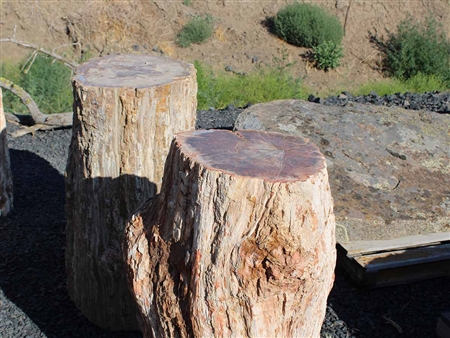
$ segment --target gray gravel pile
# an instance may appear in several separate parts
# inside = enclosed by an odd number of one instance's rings
[[[71,133],[70,128],[56,131],[39,132],[14,139],[8,138],[14,182],[14,212],[0,219],[0,338],[35,337],[81,337],[85,338],[104,337],[112,338],[127,337],[142,337],[138,332],[110,332],[102,330],[88,322],[69,299],[65,287],[64,249],[65,242],[64,185],[64,173]],[[363,290],[353,285],[344,271],[337,267],[335,284],[329,298],[326,317],[322,327],[322,337],[434,337],[436,322],[441,312],[450,309],[449,285],[450,278],[441,278],[405,285],[372,290]],[[229,106],[226,110],[220,111],[211,110],[198,112],[197,127],[232,129],[235,119],[242,110]],[[18,127],[8,124],[8,132]]]
[[[446,92],[442,93],[437,91],[422,94],[414,93],[397,93],[390,95],[379,96],[376,92],[372,92],[368,95],[362,96],[353,96],[351,93],[345,92],[337,96],[330,96],[324,100],[311,94],[308,98],[308,101],[322,104],[330,106],[338,105],[339,106],[344,106],[351,102],[366,104],[389,106],[397,106],[405,109],[418,110],[426,110],[441,113],[450,113],[450,92]]]

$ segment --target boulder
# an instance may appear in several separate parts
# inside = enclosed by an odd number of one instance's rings
[[[308,138],[317,145],[326,157],[337,225],[337,242],[344,242],[360,240],[383,240],[418,234],[450,231],[450,115],[424,111],[413,111],[393,107],[371,106],[354,103],[350,103],[345,107],[334,107],[298,100],[284,100],[254,105],[244,111],[238,118],[235,125],[235,130],[252,129],[279,132]]]

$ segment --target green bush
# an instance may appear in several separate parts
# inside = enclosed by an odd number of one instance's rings
[[[340,64],[341,60],[344,55],[343,53],[343,49],[341,45],[330,41],[327,41],[320,44],[314,48],[313,53],[313,57],[315,64],[318,69],[322,69],[326,71],[337,68]]]
[[[310,48],[318,46],[322,43],[330,41],[336,44],[340,44],[343,36],[343,28],[338,18],[324,10],[323,8],[316,5],[301,3],[293,3],[280,10],[273,20],[275,33],[281,38],[289,43],[297,46]]]
[[[187,47],[194,43],[198,44],[202,43],[208,39],[212,34],[212,18],[209,16],[202,17],[198,16],[200,17],[195,17],[188,21],[177,36],[177,44],[182,47]]]
[[[442,26],[434,18],[430,16],[426,21],[421,23],[411,17],[403,21],[398,25],[396,33],[389,33],[387,40],[385,41],[374,39],[384,54],[383,65],[388,75],[396,77],[405,80],[411,78],[420,73],[426,75],[434,75],[444,81],[447,85],[450,84],[450,43]]]
[[[28,58],[26,58],[16,65],[2,63],[1,71],[1,75],[20,86],[29,93],[43,113],[58,113],[72,111],[73,93],[71,82],[71,70],[61,62],[56,61],[52,58],[40,55],[37,55],[30,67],[27,63]],[[27,108],[21,103],[20,98],[9,92],[4,96],[5,110],[17,113],[28,113]],[[25,74],[24,70],[28,70]]]

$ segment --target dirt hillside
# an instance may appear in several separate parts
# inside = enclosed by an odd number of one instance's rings
[[[450,36],[450,0],[394,0],[390,1],[372,0],[327,0],[315,1],[336,15],[344,26],[346,34],[343,41],[345,56],[341,66],[337,70],[326,73],[315,69],[301,56],[307,51],[287,44],[270,33],[264,23],[267,17],[274,16],[278,10],[293,1],[270,0],[251,1],[245,0],[180,0],[176,1],[158,0],[99,1],[83,0],[75,1],[62,0],[58,1],[1,1],[0,38],[11,37],[16,25],[16,39],[37,44],[48,49],[58,48],[56,52],[70,56],[79,56],[82,51],[94,56],[118,52],[137,53],[163,53],[172,57],[189,61],[200,60],[222,71],[227,65],[237,72],[247,72],[260,63],[275,64],[277,59],[282,63],[295,62],[293,69],[295,75],[304,77],[306,83],[316,90],[339,87],[349,89],[368,80],[380,78],[379,67],[380,55],[368,39],[369,31],[377,32],[379,36],[386,35],[386,29],[394,31],[398,23],[409,14],[424,21],[430,12],[443,25]],[[177,47],[175,43],[176,34],[191,16],[210,14],[214,19],[215,32],[213,38],[203,44],[184,48]],[[28,52],[9,43],[0,43],[1,60],[18,60]],[[78,43],[76,47],[65,44]]]

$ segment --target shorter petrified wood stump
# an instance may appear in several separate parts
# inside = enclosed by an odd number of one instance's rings
[[[332,286],[335,263],[335,224],[325,159],[316,146],[303,138],[253,131],[233,132],[205,130],[178,134],[173,141],[166,164],[161,194],[145,203],[132,217],[126,228],[124,251],[127,267],[128,283],[140,310],[142,331],[145,337],[318,337],[325,313],[327,297]]]
[[[7,144],[6,124],[3,107],[2,96],[2,92],[0,88],[0,216],[6,216],[11,210],[13,206],[13,184],[11,172],[9,152]]]

